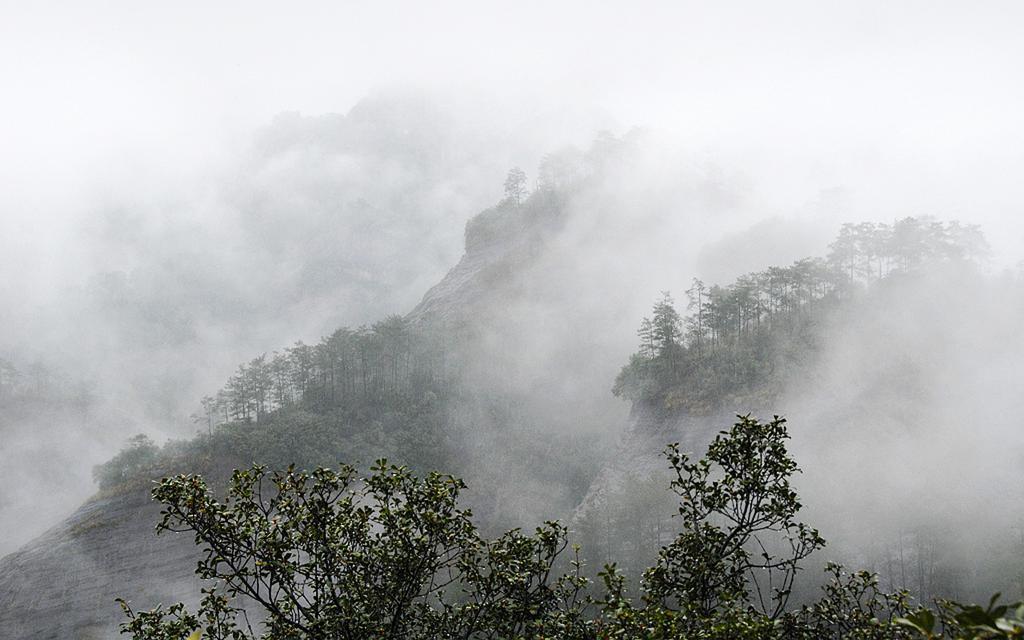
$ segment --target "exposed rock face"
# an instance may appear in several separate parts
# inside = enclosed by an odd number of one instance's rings
[[[427,291],[422,300],[408,315],[409,319],[419,323],[438,324],[455,329],[470,319],[477,319],[482,310],[494,307],[496,302],[515,293],[516,274],[543,250],[545,237],[562,222],[562,213],[558,194],[553,193],[539,193],[521,206],[506,202],[481,213],[468,222],[465,233],[465,253],[457,265],[451,269],[439,283]]]
[[[665,411],[634,404],[629,426],[621,436],[615,455],[609,457],[609,462],[595,478],[585,497],[575,511],[574,520],[579,521],[606,507],[608,501],[622,489],[628,478],[656,474],[668,474],[670,467],[664,455],[664,450],[669,443],[678,443],[682,451],[700,457],[716,434],[730,424],[735,416],[721,412],[708,416],[674,415]]]
[[[148,484],[144,483],[119,493],[97,497],[83,505],[67,519],[16,552],[0,559],[0,637],[16,639],[95,640],[119,637],[115,625],[124,619],[114,598],[127,597],[136,609],[147,609],[159,603],[197,602],[200,584],[193,574],[198,554],[191,536],[184,534],[155,535],[154,528],[159,519],[160,506],[150,499]]]

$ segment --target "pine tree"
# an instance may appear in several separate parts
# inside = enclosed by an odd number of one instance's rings
[[[654,343],[658,356],[669,355],[681,346],[682,330],[682,320],[674,306],[674,301],[668,291],[662,293],[662,299],[654,305],[653,312],[652,327]]]
[[[527,177],[524,171],[518,167],[514,167],[509,172],[504,184],[505,195],[507,199],[517,205],[521,203],[527,192]]]

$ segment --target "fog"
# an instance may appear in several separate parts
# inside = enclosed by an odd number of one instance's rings
[[[683,293],[693,277],[723,284],[744,273],[823,253],[841,223],[927,215],[980,225],[993,249],[980,275],[937,274],[915,289],[882,298],[874,312],[834,321],[829,347],[779,404],[794,423],[794,447],[806,471],[807,504],[845,552],[875,562],[867,550],[882,522],[894,532],[930,518],[962,528],[993,519],[1019,477],[1012,458],[1019,449],[1021,303],[1009,276],[1024,257],[1024,184],[1024,89],[1018,80],[1023,9],[1018,3],[606,3],[520,3],[498,7],[472,3],[177,3],[167,6],[111,2],[21,4],[0,6],[0,357],[25,370],[39,363],[62,398],[10,406],[0,427],[0,554],[19,547],[95,492],[89,472],[137,432],[162,440],[194,434],[197,403],[251,357],[410,309],[462,256],[464,223],[500,200],[507,169],[520,165],[534,187],[545,154],[586,155],[612,139],[617,149],[597,180],[571,196],[564,223],[517,277],[515,291],[486,317],[485,353],[542,428],[602,438],[626,428],[630,406],[609,393],[615,374],[636,347],[636,326],[661,290]],[[551,489],[539,481],[517,496],[524,519],[541,516]],[[875,368],[897,362],[912,371],[913,392],[884,383],[904,370]],[[506,463],[528,478],[528,460]],[[847,478],[870,478],[851,493]]]
[[[885,573],[891,584],[899,584],[899,570],[911,575],[905,586],[925,595],[954,588],[948,597],[982,599],[981,590],[1017,590],[1020,568],[1011,560],[1020,544],[1020,456],[1023,449],[1021,413],[1024,383],[1017,372],[1024,353],[1016,336],[1024,316],[1024,289],[1018,276],[989,279],[947,268],[930,274],[923,281],[893,283],[878,293],[877,305],[838,319],[825,332],[829,336],[821,359],[800,376],[778,408],[794,421],[794,448],[806,471],[799,483],[812,515],[833,540],[833,553]],[[903,568],[893,556],[920,541],[912,560],[909,551]],[[931,554],[918,570],[918,554]]]
[[[423,93],[391,90],[368,96],[346,114],[315,116],[283,113],[256,130],[225,159],[200,171],[139,182],[127,175],[62,214],[53,233],[45,230],[46,219],[6,238],[16,247],[5,262],[8,285],[3,353],[21,369],[39,363],[89,391],[90,415],[67,415],[46,428],[21,422],[5,437],[6,473],[10,478],[70,476],[72,483],[49,498],[65,511],[92,493],[89,468],[109,457],[132,433],[148,433],[160,442],[168,436],[190,436],[197,428],[190,419],[202,396],[215,391],[240,362],[301,340],[314,342],[343,324],[355,326],[409,310],[461,255],[464,221],[495,200],[508,167],[542,153],[538,132],[514,138],[508,130],[458,119],[451,106]],[[40,510],[31,490],[19,490],[22,517],[9,519],[12,539],[20,543],[38,531]],[[49,264],[18,257],[21,250],[33,255],[58,252]],[[49,453],[71,449],[76,455],[49,458]],[[572,131],[564,130],[562,139],[571,143]],[[92,410],[105,419],[93,425]]]

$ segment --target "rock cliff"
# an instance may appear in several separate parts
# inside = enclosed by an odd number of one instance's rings
[[[115,625],[123,618],[115,598],[130,594],[133,606],[147,609],[159,603],[194,602],[198,593],[198,582],[192,574],[198,556],[192,538],[185,534],[154,535],[154,527],[159,518],[160,507],[149,499],[149,483],[140,483],[117,492],[93,497],[61,523],[12,554],[0,559],[0,636],[13,639],[94,640],[118,637]]]

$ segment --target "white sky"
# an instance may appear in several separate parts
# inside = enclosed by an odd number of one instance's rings
[[[52,217],[83,192],[141,161],[173,174],[217,154],[225,143],[283,111],[344,112],[374,88],[410,85],[449,93],[478,92],[540,109],[567,104],[606,112],[625,125],[650,125],[737,164],[767,185],[763,197],[774,207],[815,198],[814,188],[852,184],[897,214],[935,213],[996,225],[1017,217],[1023,188],[1014,186],[1024,166],[1024,2],[678,2],[481,2],[346,2],[120,1],[28,2],[0,0],[0,212],[8,226],[29,234],[40,217]],[[988,232],[1001,252],[1024,241],[1016,225],[1010,234]]]

